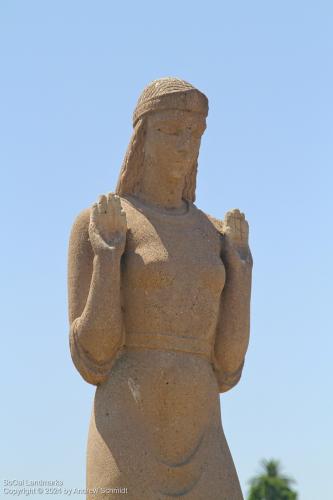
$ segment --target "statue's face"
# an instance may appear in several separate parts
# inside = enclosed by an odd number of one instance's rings
[[[155,112],[147,116],[147,125],[145,143],[145,155],[158,170],[162,177],[166,175],[176,178],[183,178],[192,167],[198,156],[199,152],[201,137],[206,127],[206,120],[201,114],[189,112],[174,110],[163,111]]]

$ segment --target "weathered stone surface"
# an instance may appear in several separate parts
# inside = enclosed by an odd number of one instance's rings
[[[208,111],[208,99],[190,84],[178,79],[166,78],[150,83],[141,96],[133,116],[134,132],[125,157],[115,194],[103,195],[96,204],[80,213],[73,225],[69,248],[69,296],[70,344],[73,361],[84,380],[97,386],[88,439],[87,489],[97,489],[97,493],[88,493],[88,499],[112,498],[121,494],[111,488],[127,488],[126,498],[137,500],[154,500],[181,497],[190,500],[237,500],[242,498],[238,479],[221,424],[219,393],[231,389],[240,379],[248,343],[252,260],[248,244],[248,222],[237,208],[227,213],[222,222],[206,214],[194,205],[198,153]]]

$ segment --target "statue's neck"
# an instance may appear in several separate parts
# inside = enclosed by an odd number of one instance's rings
[[[181,193],[174,193],[171,189],[169,193],[143,192],[141,191],[138,196],[144,203],[158,206],[159,208],[172,209],[182,209],[187,204],[182,200]]]
[[[183,200],[182,197],[184,185],[184,178],[178,177],[169,178],[166,176],[148,175],[144,175],[138,196],[144,203],[155,205],[161,208],[172,209],[178,209],[182,210],[186,204]],[[145,174],[147,174],[146,170]]]

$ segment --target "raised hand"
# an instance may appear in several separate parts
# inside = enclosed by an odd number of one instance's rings
[[[125,213],[122,209],[119,196],[109,192],[108,196],[100,195],[98,203],[93,204],[91,209],[89,229],[89,236],[95,255],[100,255],[104,253],[108,253],[112,250],[122,255],[125,247],[127,226]]]
[[[225,259],[231,264],[241,261],[252,265],[252,258],[248,242],[249,230],[249,226],[244,214],[237,209],[232,209],[226,213],[223,221],[224,245]]]

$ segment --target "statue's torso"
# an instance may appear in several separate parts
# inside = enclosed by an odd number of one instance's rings
[[[119,487],[129,485],[128,497],[132,499],[144,498],[148,500],[173,498],[180,495],[189,500],[201,498],[217,499],[223,487],[227,492],[226,498],[239,499],[238,491],[227,491],[230,479],[235,473],[232,461],[221,427],[219,403],[219,390],[210,359],[219,308],[220,296],[225,280],[225,271],[220,256],[220,236],[204,214],[193,205],[185,216],[159,214],[122,198],[122,206],[126,212],[128,228],[125,252],[122,258],[121,283],[125,330],[125,348],[112,369],[107,380],[97,389],[90,428],[88,450],[88,487]]]
[[[207,217],[193,205],[189,205],[189,211],[183,215],[165,215],[142,204],[135,198],[122,199],[122,205],[126,212],[128,228],[126,246],[122,261],[122,290],[126,338],[134,342],[134,337],[141,342],[150,342],[152,347],[167,347],[170,343],[170,350],[178,350],[188,352],[204,352],[209,357],[214,338],[221,292],[225,281],[225,271],[220,256],[220,236]]]

